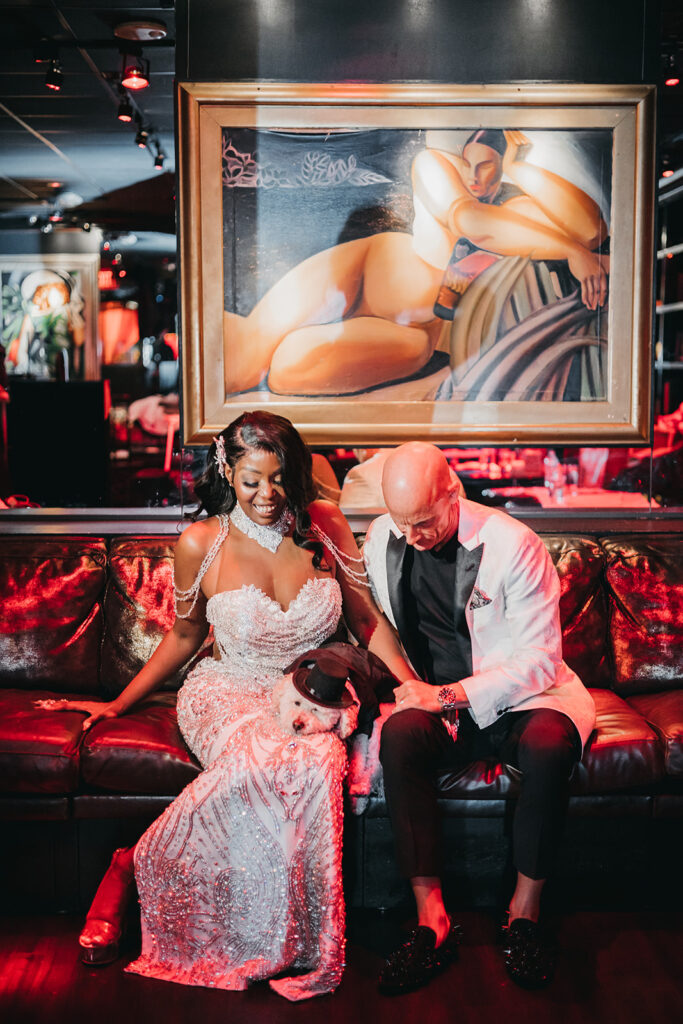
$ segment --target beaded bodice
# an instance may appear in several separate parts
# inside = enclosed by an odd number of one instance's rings
[[[223,661],[232,675],[257,677],[279,675],[286,666],[307,650],[320,646],[336,629],[342,611],[342,597],[338,582],[330,577],[315,577],[307,580],[287,609],[283,610],[278,603],[254,585],[245,585],[241,589],[219,592],[207,601],[206,618],[213,625],[215,638]]]

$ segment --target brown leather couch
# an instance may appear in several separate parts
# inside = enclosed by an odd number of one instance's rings
[[[179,734],[174,711],[175,693],[183,673],[131,714],[98,724],[84,737],[81,732],[82,713],[49,713],[34,708],[35,698],[62,695],[105,699],[118,693],[147,658],[173,620],[172,581],[173,540],[166,538],[33,538],[0,536],[0,816],[4,822],[0,874],[6,884],[4,908],[73,910],[86,905],[115,845],[134,842],[143,829],[200,770]],[[557,873],[556,889],[580,903],[671,903],[673,882],[680,881],[681,824],[683,819],[683,569],[680,533],[601,536],[544,535],[560,578],[565,658],[594,693],[598,724],[573,778],[565,845]],[[463,773],[444,775],[440,781],[449,864],[446,880],[462,903],[489,904],[498,898],[498,880],[506,876],[510,814],[518,784],[514,771],[498,763],[478,762]],[[407,893],[393,866],[390,829],[382,796],[371,796],[361,816],[349,814],[345,857],[349,900],[358,906],[393,906]]]

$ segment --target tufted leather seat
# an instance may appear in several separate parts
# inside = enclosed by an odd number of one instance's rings
[[[76,791],[79,783],[79,751],[83,716],[76,712],[53,713],[49,714],[33,706],[36,699],[55,697],[52,691],[7,689],[0,691],[0,792],[47,794],[67,794]]]
[[[81,753],[81,772],[83,781],[88,785],[115,792],[159,794],[176,794],[202,770],[187,748],[179,732],[175,711],[175,694],[164,694],[147,700],[125,716],[97,723],[86,736]]]

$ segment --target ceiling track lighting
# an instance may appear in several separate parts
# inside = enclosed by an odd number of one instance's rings
[[[138,53],[122,53],[121,85],[125,88],[130,90],[137,91],[147,88],[150,84],[149,77],[149,61],[145,59]]]
[[[160,150],[155,157],[154,166],[156,170],[163,171],[164,165],[165,155]]]
[[[50,65],[46,73],[45,80],[45,86],[54,91],[60,91],[63,83],[63,72],[62,74],[60,63],[58,58],[54,58],[50,61]]]
[[[129,98],[125,95],[122,95],[118,108],[117,118],[123,123],[131,123],[134,119],[134,110]]]
[[[678,70],[676,57],[674,53],[663,54],[662,63],[663,61],[663,74],[665,86],[670,87],[678,86],[680,82],[680,75]]]
[[[147,148],[149,137],[149,133],[145,128],[139,127],[135,137],[135,143],[139,148],[143,149]]]

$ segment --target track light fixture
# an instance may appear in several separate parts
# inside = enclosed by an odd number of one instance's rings
[[[663,62],[664,84],[668,87],[674,87],[680,84],[680,76],[677,65],[676,57],[674,53],[663,54]]]
[[[118,120],[124,123],[131,123],[134,118],[134,113],[132,105],[128,97],[124,95],[120,101],[117,114]]]
[[[147,147],[149,137],[149,133],[145,128],[139,127],[135,137],[135,142],[138,147],[142,149],[148,148]]]
[[[123,53],[122,58],[121,85],[126,88],[134,91],[138,91],[149,87],[149,61],[143,58],[138,54]]]
[[[156,170],[163,171],[164,167],[165,155],[157,141],[157,150],[155,159],[154,163],[154,167]]]
[[[45,86],[54,91],[60,91],[63,81],[63,74],[61,70],[60,63],[58,58],[54,58],[50,61],[50,65],[46,73],[45,80]]]

